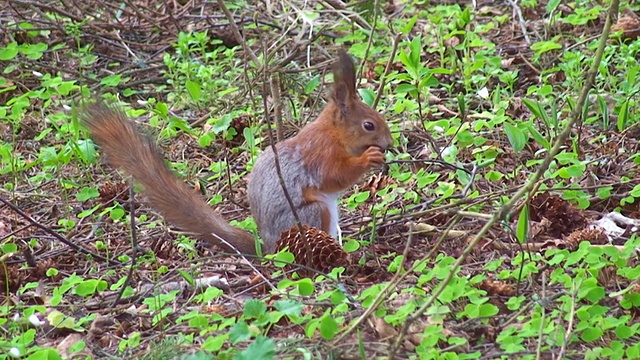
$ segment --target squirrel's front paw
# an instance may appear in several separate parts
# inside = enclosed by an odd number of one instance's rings
[[[371,146],[360,156],[364,161],[365,165],[368,169],[377,167],[381,167],[385,162],[384,155],[380,148],[376,146]]]

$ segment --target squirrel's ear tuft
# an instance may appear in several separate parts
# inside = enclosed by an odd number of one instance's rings
[[[356,97],[356,76],[354,63],[351,58],[344,49],[340,49],[338,58],[333,67],[334,83],[331,97],[334,102],[340,107],[341,111],[345,111],[350,101]]]

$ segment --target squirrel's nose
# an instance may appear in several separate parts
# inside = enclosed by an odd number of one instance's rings
[[[384,137],[379,145],[382,150],[385,151],[389,149],[393,144],[393,139],[390,134],[386,137]]]

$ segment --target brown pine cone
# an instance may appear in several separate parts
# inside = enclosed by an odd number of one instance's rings
[[[348,255],[336,241],[327,233],[319,229],[305,225],[302,226],[307,240],[306,245],[299,231],[299,227],[296,225],[290,229],[282,233],[277,245],[276,251],[282,250],[288,246],[288,251],[292,253],[295,257],[295,262],[324,273],[329,273],[334,267],[346,267],[350,263]],[[304,269],[301,274],[310,275]]]

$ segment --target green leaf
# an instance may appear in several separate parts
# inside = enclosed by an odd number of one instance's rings
[[[407,21],[406,21],[404,25],[400,27],[399,31],[403,34],[406,35],[412,30],[416,23],[418,19],[418,15],[414,15],[414,16]]]
[[[358,89],[358,91],[364,103],[365,103],[370,106],[372,106],[375,99],[375,93],[370,89],[361,88],[363,89]]]
[[[235,360],[270,360],[275,359],[276,349],[275,342],[271,339],[261,335],[256,338],[246,349],[242,351],[236,356]]]
[[[310,279],[306,278],[298,281],[297,284],[298,292],[303,296],[309,296],[313,294],[315,290],[314,284],[313,283]]]
[[[417,91],[417,87],[415,85],[407,83],[401,83],[396,87],[395,92],[396,93],[398,94],[415,92]]]
[[[2,244],[1,248],[2,250],[2,254],[7,254],[17,252],[18,249],[17,244],[13,243],[4,243],[6,244]]]
[[[422,49],[421,40],[421,36],[415,36],[409,44],[409,52],[404,51],[400,51],[398,58],[403,64],[407,72],[413,80],[418,80],[420,77],[420,72],[422,65],[420,60]]]
[[[122,219],[124,217],[125,213],[124,209],[119,206],[116,206],[109,211],[110,218],[115,221]]]
[[[63,81],[57,88],[57,90],[60,95],[66,96],[74,89],[79,87],[75,84],[75,81]]]
[[[370,195],[370,191],[367,190],[367,191],[360,192],[354,195],[353,199],[357,204],[365,203],[364,202],[369,199]]]
[[[210,354],[205,351],[200,351],[180,356],[179,359],[182,360],[214,360],[217,358]],[[203,348],[204,350],[204,345]]]
[[[97,291],[103,291],[107,289],[108,285],[108,283],[104,280],[98,280],[96,288],[97,288]]]
[[[185,82],[185,86],[191,98],[194,102],[198,102],[201,98],[201,91],[202,93],[201,87],[199,83],[192,81],[188,80]]]
[[[517,229],[516,236],[517,240],[522,244],[526,242],[528,238],[529,224],[529,215],[528,204],[524,205],[520,213],[517,225]]]
[[[422,48],[421,40],[421,36],[415,36],[411,41],[409,45],[410,53],[410,60],[412,65],[417,68],[421,65],[420,60],[423,47]]]
[[[314,318],[307,322],[307,323],[304,330],[305,331],[305,335],[310,338],[314,336],[315,332],[318,327],[320,323],[320,319],[316,318]]]
[[[165,102],[159,101],[158,101],[155,106],[155,107],[157,114],[161,116],[166,118],[169,114],[169,110],[167,105]]]
[[[251,332],[248,325],[243,321],[241,321],[236,323],[230,328],[229,333],[229,341],[234,345],[240,342],[248,340],[252,337],[253,334]]]
[[[356,240],[352,239],[348,239],[345,243],[344,241],[343,248],[344,250],[349,253],[357,251],[360,247],[360,242]]]
[[[219,134],[220,132],[228,130],[229,127],[232,121],[232,117],[228,114],[226,114],[221,117],[215,120],[213,124],[211,129],[215,134]]]
[[[48,49],[48,45],[45,43],[37,43],[35,44],[23,44],[22,49],[22,51],[27,57],[28,58],[32,60],[37,60],[41,58],[46,50]]]
[[[249,149],[253,149],[255,146],[255,138],[253,130],[249,127],[247,127],[243,129],[243,134],[246,142]]]
[[[18,47],[16,42],[11,42],[13,43],[9,43],[6,47],[0,49],[0,61],[5,61],[13,59],[18,53],[19,51]]]
[[[466,103],[465,99],[464,94],[459,94],[458,93],[457,98],[458,107],[460,114],[466,114]]]
[[[203,134],[198,139],[198,145],[204,148],[209,147],[216,137],[214,133],[209,132],[207,132]]]
[[[266,313],[266,305],[262,302],[258,300],[254,299],[249,299],[245,301],[243,314],[247,318],[253,318],[257,319]]]
[[[189,319],[188,324],[191,327],[200,329],[204,329],[210,325],[207,316],[200,314],[199,314]]]
[[[491,317],[499,313],[499,308],[496,306],[492,304],[487,303],[485,304],[480,305],[479,310],[479,316],[482,317]]]
[[[432,173],[428,172],[430,173],[420,173],[416,175],[417,179],[417,187],[421,189],[428,185],[435,183],[437,180],[441,175],[440,173]]]
[[[602,330],[596,327],[592,327],[586,329],[582,332],[581,337],[584,341],[590,342],[595,341],[600,339],[603,334]]]
[[[90,199],[99,197],[100,195],[98,189],[91,187],[83,187],[76,195],[76,199],[79,201],[85,201]]]
[[[96,161],[97,155],[96,149],[95,145],[91,139],[84,140],[83,138],[78,141],[78,146],[77,148],[85,161],[92,163]]]
[[[195,282],[192,275],[189,273],[183,270],[180,270],[179,268],[178,272],[189,285],[193,287],[194,285],[195,287]]]
[[[286,315],[293,316],[300,316],[303,309],[303,305],[299,302],[294,300],[279,300],[273,305],[276,309]]]
[[[531,49],[535,51],[538,55],[549,51],[561,49],[562,45],[554,41],[541,41],[535,43],[531,45]]]
[[[617,128],[620,132],[626,129],[627,125],[628,112],[628,108],[629,100],[626,100],[622,105],[620,109],[617,121]]]
[[[506,133],[510,143],[513,148],[514,152],[519,152],[523,150],[526,143],[526,137],[523,131],[517,127],[508,123],[504,123]]]
[[[117,87],[121,82],[121,74],[116,74],[108,76],[107,76],[102,79],[100,83],[100,84],[105,86],[108,87]]]
[[[548,150],[551,148],[550,142],[536,129],[534,125],[530,122],[529,124],[528,122],[528,130],[529,132],[537,143],[543,147]]]
[[[281,251],[273,255],[273,259],[278,261],[274,261],[274,265],[281,268],[289,264],[295,263],[295,259],[293,254],[291,252],[287,251]]]
[[[305,85],[304,90],[305,94],[310,94],[315,90],[316,90],[318,86],[320,83],[320,75],[316,75]]]
[[[605,292],[604,288],[599,286],[595,286],[588,292],[585,298],[589,300],[593,303],[596,303],[605,297]]]
[[[224,335],[220,335],[218,336],[211,336],[207,337],[203,344],[201,346],[202,349],[206,351],[213,352],[219,351],[221,349],[225,342],[226,337]]]
[[[547,4],[545,11],[546,11],[546,14],[550,14],[554,11],[556,10],[560,3],[560,0],[550,0]]]
[[[321,320],[319,329],[322,337],[327,340],[331,340],[337,332],[338,328],[338,324],[329,314],[325,314]]]
[[[69,353],[76,353],[86,348],[86,343],[84,340],[80,340],[76,342],[71,346],[69,348]]]
[[[207,303],[223,295],[224,291],[213,286],[210,286],[200,295],[202,304],[203,303]]]
[[[634,331],[628,326],[624,324],[619,324],[615,330],[615,333],[618,338],[624,340],[629,338],[635,335]]]
[[[61,360],[62,358],[59,354],[57,350],[50,348],[41,348],[30,354],[31,355],[25,359],[27,360]]]
[[[543,110],[541,106],[538,102],[528,99],[524,98],[522,100],[526,107],[532,112],[535,117],[542,120],[546,115]]]
[[[47,315],[47,319],[51,325],[56,328],[63,329],[68,329],[72,330],[77,331],[75,319],[66,315],[59,311],[54,310]]]
[[[537,89],[536,94],[541,97],[545,97],[551,95],[553,92],[553,88],[551,85],[547,84],[541,86]],[[553,105],[555,102],[551,99],[550,101],[551,101]]]
[[[98,279],[90,279],[81,282],[75,287],[74,292],[76,295],[85,296],[92,295],[96,292],[98,283]]]
[[[418,84],[418,88],[420,89],[437,87],[440,83],[438,79],[434,76],[432,74],[430,69],[425,69],[425,71],[424,72],[420,74],[421,79]],[[424,73],[427,72],[429,73]]]
[[[574,164],[565,168],[566,173],[569,177],[562,177],[565,178],[579,178],[583,176],[585,169],[586,171],[586,166],[583,164]]]

